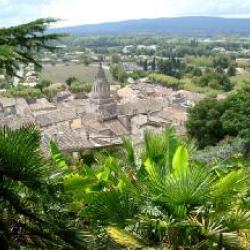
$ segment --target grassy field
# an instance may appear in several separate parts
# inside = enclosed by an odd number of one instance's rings
[[[210,96],[211,96],[223,93],[225,91],[220,90],[216,90],[209,87],[202,87],[198,86],[192,82],[192,79],[188,78],[186,78],[181,80],[184,89],[190,91],[204,94]],[[247,72],[246,70],[246,72],[240,75],[234,76],[229,78],[234,85],[233,91],[240,89],[247,86],[250,87],[250,72]]]
[[[192,82],[192,79],[188,78],[184,78],[186,79],[182,79],[181,81],[183,85],[183,88],[186,90],[193,92],[204,94],[207,96],[217,96],[215,95],[219,94],[224,92],[221,90],[216,90],[209,87],[202,87],[198,86]]]
[[[56,66],[49,65],[45,65],[41,73],[41,79],[46,79],[50,80],[54,83],[61,82],[65,82],[66,79],[73,76],[77,78],[82,81],[89,83],[93,83],[95,74],[96,73],[97,65],[83,66],[85,65],[71,65],[67,66],[63,65],[54,65]],[[208,87],[200,87],[194,84],[190,78],[186,78],[181,80],[183,84],[184,89],[189,91],[196,92],[208,95],[214,95],[219,94],[224,92],[220,90],[215,90]],[[231,80],[234,84],[234,90],[239,89],[245,86],[250,86],[250,72],[245,72],[244,74],[232,77],[231,76]],[[112,78],[110,73],[108,69],[105,69],[106,75],[110,82],[116,82]]]
[[[93,83],[96,72],[97,66],[95,65],[86,66],[82,65],[71,65],[67,66],[63,65],[56,65],[54,66],[50,65],[45,65],[40,75],[41,79],[46,79],[50,80],[54,83],[61,82],[65,82],[66,79],[70,77],[75,77],[82,81],[89,83]],[[106,69],[105,68],[106,75],[109,81],[112,82],[112,78],[108,70]]]
[[[245,72],[244,74],[240,75],[239,75],[232,77],[231,78],[232,84],[233,82],[235,86],[234,89],[239,89],[243,87],[247,87],[246,86],[250,87],[250,72]]]

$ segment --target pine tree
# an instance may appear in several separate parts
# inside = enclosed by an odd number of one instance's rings
[[[58,20],[51,18],[44,19],[39,19],[29,23],[11,27],[7,28],[0,28],[0,69],[5,71],[6,76],[10,77],[17,76],[16,72],[19,68],[20,64],[26,65],[29,63],[34,63],[36,67],[42,67],[39,63],[36,58],[37,52],[44,49],[55,51],[56,47],[48,44],[48,42],[59,39],[61,37],[65,35],[63,34],[45,33],[46,30],[49,24],[56,22]]]

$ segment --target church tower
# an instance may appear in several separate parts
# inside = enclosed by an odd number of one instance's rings
[[[98,69],[95,78],[93,86],[91,95],[93,99],[101,99],[110,98],[110,87],[108,82],[104,71],[102,67],[102,66],[101,62],[98,67]]]
[[[101,63],[100,63],[98,67],[94,82],[92,89],[91,96],[90,100],[91,112],[97,114],[99,117],[99,119],[104,121],[113,119],[117,117],[117,105],[113,98],[110,95],[110,87],[109,83],[107,79]]]

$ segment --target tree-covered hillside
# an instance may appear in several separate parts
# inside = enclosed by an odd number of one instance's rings
[[[96,34],[100,35],[109,34],[170,34],[202,35],[223,34],[233,34],[250,35],[250,19],[229,19],[213,17],[180,17],[178,18],[169,18],[149,19],[133,20],[127,21],[97,24],[84,25],[69,27],[61,28],[53,30],[59,32],[65,32],[80,35],[91,35]]]

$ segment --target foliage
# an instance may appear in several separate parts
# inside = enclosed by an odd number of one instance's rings
[[[111,63],[114,64],[119,64],[121,62],[121,58],[119,54],[112,54],[111,57]]]
[[[213,67],[215,68],[219,67],[223,69],[225,69],[229,67],[231,63],[231,58],[229,56],[220,54],[218,55],[216,55],[213,59]]]
[[[41,90],[42,92],[43,88],[44,88],[48,87],[53,84],[52,83],[51,81],[46,79],[43,79],[39,81],[39,82],[35,87]]]
[[[159,73],[168,75],[173,77],[180,78],[184,70],[186,65],[182,62],[181,63],[180,59],[174,57],[170,57],[168,60],[164,60],[162,59],[157,62],[157,68],[159,72]]]
[[[127,74],[128,78],[130,77],[134,79],[134,80],[138,80],[140,78],[144,78],[148,76],[149,74],[149,72],[141,71],[134,71],[132,72]]]
[[[47,44],[47,42],[55,40],[63,36],[61,35],[49,33],[45,34],[44,33],[48,25],[57,21],[56,19],[48,18],[46,19],[39,19],[35,21],[29,23],[7,28],[0,28],[0,68],[5,70],[6,75],[11,76],[15,76],[20,64],[34,63],[36,66],[41,67],[36,58],[35,53],[36,52],[43,49],[53,50],[57,49],[53,46]]]
[[[80,57],[80,58],[81,64],[82,62],[85,66],[89,66],[92,62],[92,59],[87,55],[84,55]]]
[[[0,129],[0,205],[0,241],[1,249],[15,249],[26,248],[33,249],[37,248],[50,249],[59,249],[64,248],[71,249],[84,249],[83,233],[78,228],[76,218],[73,213],[68,211],[65,205],[65,196],[61,185],[63,172],[61,168],[53,168],[44,157],[40,149],[40,132],[33,126],[28,126],[15,131],[5,128]]]
[[[57,93],[62,92],[60,91],[65,91],[67,87],[65,84],[52,84],[52,85],[43,89],[43,94],[47,96],[49,98],[51,98],[57,95]]]
[[[193,76],[202,76],[202,72],[201,69],[197,68],[194,68],[192,72]]]
[[[148,60],[146,60],[148,59],[144,60],[143,65],[143,69],[144,71],[148,71]]]
[[[107,234],[116,242],[121,246],[127,247],[130,249],[140,249],[144,247],[143,243],[142,243],[138,240],[132,235],[130,234],[126,231],[119,228],[114,228],[116,227],[109,226],[107,229]]]
[[[214,165],[219,164],[220,168],[224,165],[228,167],[231,165],[234,166],[238,164],[249,164],[249,160],[246,154],[245,148],[246,140],[242,138],[237,137],[235,138],[227,138],[215,146],[209,146],[202,150],[200,150],[196,152],[192,155],[192,159],[203,163],[211,166],[213,163]]]
[[[86,92],[90,92],[92,88],[92,84],[86,83],[75,82],[77,81],[73,82],[72,81],[70,88],[69,88],[72,93]]]
[[[38,98],[42,97],[42,91],[41,93],[40,89],[31,87],[21,86],[22,85],[15,87],[13,87],[9,88],[4,94],[4,96],[9,97],[21,97],[27,99]]]
[[[229,66],[228,70],[227,71],[228,76],[235,76],[236,74],[236,68],[233,66]]]
[[[222,117],[222,120],[223,126],[226,132],[231,135],[236,135],[242,131],[243,131],[250,128],[250,120],[246,118],[249,116],[250,112],[250,89],[243,89],[234,94],[230,95],[225,101],[225,111]]]
[[[151,63],[151,70],[154,71],[156,70],[156,59],[154,56],[153,59]]]
[[[202,148],[208,145],[215,145],[226,136],[233,136],[231,137],[242,136],[248,141],[250,137],[249,127],[250,129],[249,119],[250,109],[249,111],[250,89],[243,89],[230,95],[224,100],[208,99],[204,100],[199,103],[194,107],[189,110],[188,121],[187,119],[186,126],[188,135],[196,140],[200,148]]]
[[[200,86],[204,87],[208,86],[213,89],[217,89],[221,90],[228,91],[232,90],[233,86],[233,85],[230,80],[224,73],[224,71],[219,73],[217,72],[210,72],[210,71],[206,73],[199,77],[196,77],[193,79],[194,83]]]
[[[188,65],[192,65],[196,67],[212,67],[213,65],[213,57],[211,56],[185,56],[184,61],[185,59],[185,61]]]
[[[118,64],[113,64],[115,65],[111,65],[110,70],[111,73],[113,78],[118,81],[122,83],[126,81],[127,77],[127,74],[122,65]]]
[[[184,144],[176,135],[173,129],[167,128],[163,134],[147,132],[144,137],[144,142],[141,148],[137,149],[128,138],[124,139],[124,153],[122,158],[106,157],[93,168],[84,165],[76,172],[64,177],[64,186],[71,199],[71,209],[77,212],[83,221],[87,222],[94,232],[105,232],[99,241],[104,249],[112,242],[116,244],[113,248],[129,248],[134,249],[151,247],[155,249],[159,248],[174,249],[247,249],[249,245],[243,246],[243,230],[247,230],[250,226],[249,222],[248,201],[248,190],[247,179],[249,174],[248,170],[240,167],[228,168],[225,173],[215,166],[207,167],[196,161],[190,161],[189,154],[195,153],[193,147]]]
[[[177,78],[162,74],[158,74],[154,73],[148,76],[150,80],[151,80],[156,83],[158,83],[166,87],[175,88],[173,89],[178,89],[178,88],[180,84],[179,80]]]
[[[70,85],[74,82],[79,82],[79,80],[75,77],[70,77],[66,79],[65,83],[69,86],[72,86]]]
[[[197,142],[199,147],[202,148],[208,145],[215,145],[220,140],[224,138],[225,134],[222,123],[221,123],[220,119],[225,110],[223,104],[215,99],[205,99],[200,102],[195,106],[189,110],[188,118],[186,124],[187,133],[190,137],[195,138]]]

